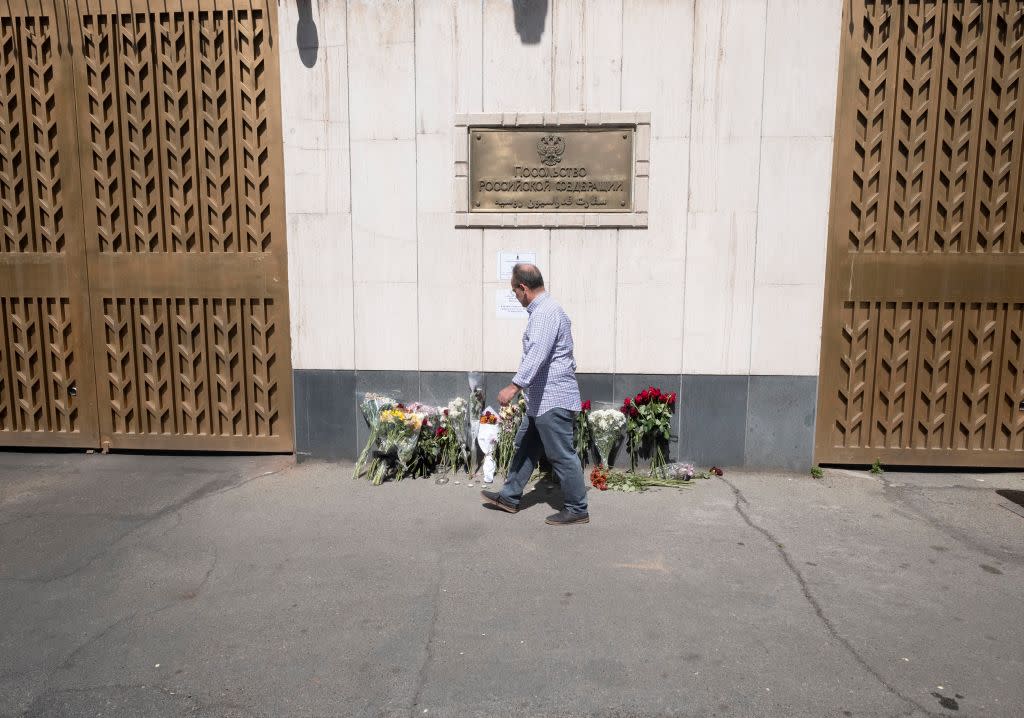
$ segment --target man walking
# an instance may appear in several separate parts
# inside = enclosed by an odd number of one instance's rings
[[[589,522],[585,484],[581,464],[574,450],[573,439],[575,417],[581,406],[576,376],[570,320],[560,305],[546,292],[540,270],[532,264],[515,264],[510,282],[517,299],[529,312],[529,320],[522,339],[523,351],[519,369],[510,384],[499,392],[498,399],[503,407],[524,389],[527,401],[526,429],[520,431],[518,445],[511,463],[508,476],[500,492],[481,491],[486,504],[516,514],[525,487],[542,453],[547,456],[560,483],[564,498],[564,510],[546,518],[546,524],[565,525]]]

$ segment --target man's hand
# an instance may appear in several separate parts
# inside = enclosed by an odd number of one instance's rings
[[[499,392],[498,397],[499,404],[502,406],[508,405],[514,398],[516,394],[520,391],[520,387],[514,384],[510,384]]]

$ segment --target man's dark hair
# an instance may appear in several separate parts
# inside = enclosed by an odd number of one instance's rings
[[[543,278],[538,268],[531,264],[526,264],[518,263],[513,267],[512,276],[512,280],[515,286],[522,284],[532,290],[544,287]]]

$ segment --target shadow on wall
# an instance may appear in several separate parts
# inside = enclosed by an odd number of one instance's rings
[[[544,30],[549,3],[548,0],[513,0],[514,20],[515,29],[520,37],[523,44],[532,45],[540,43]]]
[[[305,67],[310,68],[314,67],[317,61],[319,44],[317,28],[312,15],[311,0],[297,0],[297,7],[299,18],[296,28],[296,44],[299,51],[300,59]]]

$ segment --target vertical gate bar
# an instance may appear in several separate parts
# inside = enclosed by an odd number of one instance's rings
[[[118,186],[120,191],[117,198],[121,209],[121,228],[122,252],[133,253],[135,250],[130,220],[128,196],[129,174],[126,158],[127,143],[124,136],[125,101],[123,95],[125,83],[122,52],[123,36],[124,31],[119,3],[115,1],[115,14],[105,16],[109,21],[111,44],[111,64],[114,87],[111,92],[115,101],[114,121],[118,130],[114,139],[117,146],[120,173]],[[112,245],[111,251],[116,251]]]
[[[30,83],[28,42],[26,36],[29,32],[27,24],[35,18],[23,17],[16,20],[19,54],[22,62],[18,63],[19,74],[20,120],[22,129],[21,138],[23,149],[25,192],[29,230],[28,251],[39,252],[39,233],[36,225],[37,219],[34,180],[34,154],[32,145],[29,115],[29,87]]]
[[[197,298],[197,312],[200,318],[200,335],[198,339],[198,344],[203,354],[203,361],[200,363],[204,373],[203,384],[203,391],[196,396],[196,412],[195,429],[197,434],[207,433],[211,435],[215,434],[213,427],[213,415],[214,407],[211,400],[212,385],[215,380],[212,364],[214,356],[210,348],[209,334],[211,328],[208,309],[210,302],[208,297]],[[206,408],[201,407],[205,398]],[[205,428],[202,418],[205,417]]]
[[[1008,308],[1008,315],[1006,331],[1004,338],[1004,362],[1008,368],[1003,376],[1007,379],[1008,384],[1001,393],[1000,399],[999,422],[1001,432],[1005,430],[1005,446],[997,446],[1000,450],[1015,451],[1024,451],[1024,412],[1019,408],[1024,399],[1024,303],[1009,303]]]
[[[132,369],[134,373],[131,385],[133,389],[134,401],[136,408],[135,418],[136,432],[140,434],[146,433],[143,421],[145,409],[143,397],[143,388],[145,384],[145,379],[140,362],[140,355],[142,346],[138,332],[139,314],[141,299],[134,296],[126,296],[124,300],[129,313],[129,343],[132,359]]]
[[[205,124],[203,106],[204,98],[202,90],[202,65],[201,55],[203,44],[203,34],[204,10],[194,12],[182,10],[189,42],[186,48],[190,69],[189,78],[191,85],[191,91],[194,122],[191,144],[194,153],[197,225],[196,225],[198,248],[200,252],[210,252],[212,248],[209,241],[208,232],[207,203],[203,200],[206,185],[205,162],[205,152],[202,142]],[[187,21],[189,17],[195,18],[192,22]]]
[[[995,451],[998,443],[999,416],[1003,393],[1006,382],[1009,378],[1009,372],[1004,370],[1003,364],[1012,306],[1010,302],[997,303],[997,317],[995,335],[993,343],[992,377],[990,393],[991,397],[986,417],[987,429],[987,444],[984,448],[989,451]]]
[[[942,137],[936,144],[936,168],[932,206],[933,226],[940,212],[940,204],[944,207],[945,231],[931,228],[928,247],[937,247],[940,252],[965,252],[969,246],[975,187],[971,170],[976,166],[978,153],[977,128],[983,117],[985,41],[984,7],[974,0],[958,0],[944,5],[947,9],[945,30],[946,46],[943,50],[944,80],[940,87],[941,96],[938,128]],[[943,166],[948,162],[946,183],[942,183],[943,167],[938,165],[939,149],[948,141],[949,151]],[[980,28],[980,38],[974,35],[974,27]],[[963,37],[957,42],[957,25]],[[965,103],[964,97],[969,88],[970,92]],[[943,201],[936,198],[943,192]]]
[[[981,169],[982,146],[987,112],[989,105],[990,94],[987,89],[989,80],[988,73],[989,60],[993,51],[994,35],[992,28],[992,23],[994,15],[994,2],[981,2],[986,15],[983,21],[984,33],[984,46],[985,50],[982,56],[980,76],[983,80],[982,88],[979,98],[980,110],[976,130],[976,161],[972,169],[974,178],[972,184],[973,190],[970,208],[970,229],[966,237],[966,243],[962,250],[964,253],[973,252],[977,244],[978,222],[978,200]]]
[[[938,40],[941,29],[935,16],[941,16],[934,5],[915,0],[903,4],[897,59],[897,80],[892,89],[894,96],[891,166],[889,181],[888,224],[885,249],[900,253],[921,251],[927,231],[929,201],[931,164],[927,160],[929,146],[935,143],[935,101],[939,87],[936,76],[941,77],[942,53]]]
[[[52,350],[52,313],[61,299],[60,297],[42,297],[38,298],[40,317],[40,332],[42,375],[45,386],[44,399],[46,409],[44,413],[47,418],[47,432],[60,432],[60,423],[58,419],[57,406],[57,395],[55,383],[56,373],[56,358]]]
[[[3,330],[3,338],[6,348],[8,359],[6,367],[6,377],[8,381],[8,406],[10,410],[9,414],[11,430],[15,432],[22,430],[20,424],[20,416],[17,405],[16,396],[16,388],[14,372],[14,351],[12,333],[10,326],[14,309],[13,304],[15,300],[11,297],[0,297],[4,311],[0,318],[0,326]]]
[[[240,112],[240,104],[238,98],[239,73],[238,68],[238,31],[237,27],[239,11],[236,3],[232,3],[232,9],[224,12],[225,18],[228,58],[227,64],[228,72],[228,89],[230,101],[230,120],[233,169],[233,195],[235,211],[234,216],[234,252],[241,252],[242,212],[242,198],[239,185],[243,177],[242,166],[239,157],[241,144],[238,127]]]
[[[208,368],[207,377],[206,394],[208,398],[208,411],[209,433],[214,436],[219,435],[220,417],[220,409],[217,397],[217,388],[219,384],[219,374],[216,370],[217,353],[214,346],[216,334],[216,327],[214,321],[214,301],[204,297],[200,308],[204,318],[204,329],[203,344],[205,348],[206,364]]]
[[[10,415],[6,398],[8,385],[5,369],[8,363],[8,356],[3,323],[5,323],[6,309],[6,300],[4,296],[0,294],[0,437],[5,432],[10,430],[7,424],[8,419]]]
[[[87,144],[83,135],[80,99],[82,77],[75,65],[85,62],[84,47],[76,54],[75,47],[82,44],[84,28],[77,0],[54,0],[54,13],[59,12],[57,5],[63,5],[66,25],[66,45],[67,51],[64,70],[69,91],[61,118],[69,125],[62,134],[63,139],[62,178],[71,180],[63,187],[66,226],[70,230],[65,235],[65,250],[69,262],[74,261],[75,265],[69,268],[69,275],[77,277],[78,296],[72,297],[68,309],[76,334],[72,345],[78,354],[76,367],[78,420],[88,445],[95,446],[99,444],[103,424],[100,413],[100,399],[101,365],[97,362],[96,351],[100,343],[94,335],[104,325],[95,323],[89,269],[89,242],[85,228],[85,193],[90,185],[84,181],[81,148]],[[75,4],[72,22],[71,1]]]
[[[156,112],[161,163],[167,165],[161,172],[162,217],[161,226],[164,237],[164,251],[170,253],[186,250],[198,240],[195,224],[198,214],[194,203],[195,191],[198,186],[194,177],[195,153],[188,149],[186,138],[190,139],[194,126],[192,118],[194,95],[188,89],[191,85],[191,63],[188,56],[190,49],[187,43],[187,24],[177,21],[179,12],[166,13],[166,26],[161,23],[154,26],[154,62],[161,79],[155,91],[159,101]],[[186,38],[184,52],[180,54],[177,45],[179,38]],[[189,76],[184,83],[181,75],[183,70]]]
[[[149,84],[151,88],[152,98],[150,116],[153,125],[151,142],[153,147],[155,174],[152,176],[155,196],[152,200],[156,210],[155,227],[158,238],[159,251],[166,254],[170,251],[169,243],[168,222],[165,213],[165,189],[164,180],[166,176],[161,139],[162,104],[160,100],[163,81],[157,48],[160,38],[158,19],[158,13],[147,7],[144,15],[149,33],[149,51],[147,60],[149,64]]]
[[[1006,252],[1011,253],[1024,252],[1024,151],[1018,150],[1018,161],[1016,169],[1017,180],[1009,206],[1017,208],[1010,220],[1010,230]],[[1011,32],[1024,35],[1024,0],[1019,0],[1015,4],[1015,8],[1011,21],[1009,12],[1007,13]],[[1022,117],[1024,113],[1024,99],[1018,86],[1016,117],[1018,126],[1016,136],[1018,145],[1024,143],[1024,121]],[[1017,81],[1024,82],[1024,78]]]
[[[992,173],[993,190],[988,215],[994,217],[994,234],[986,248],[986,252],[1006,252],[1008,240],[1012,243],[1012,234],[1016,211],[1010,202],[1015,195],[1018,167],[1021,150],[1022,113],[1019,108],[1021,84],[1024,79],[1022,56],[1024,52],[1024,37],[1014,37],[1015,26],[1019,27],[1011,8],[1011,0],[1000,0],[994,4],[993,40],[1003,61],[993,65],[993,70],[998,67],[1000,72],[998,79],[998,104],[992,103],[996,109],[988,114],[996,118],[992,140],[994,147]],[[997,87],[996,77],[992,77],[988,86]],[[1005,31],[1005,36],[1000,33],[1000,27]]]
[[[915,443],[918,394],[919,373],[922,337],[924,324],[924,302],[917,301],[912,303],[911,312],[914,335],[915,339],[908,360],[908,404],[906,412],[908,422],[902,449],[913,449]],[[923,239],[927,242],[927,234]]]
[[[239,299],[239,325],[242,336],[242,345],[243,369],[242,380],[245,397],[245,435],[250,437],[255,436],[256,428],[254,400],[252,386],[254,373],[252,349],[251,330],[252,301],[247,297]]]
[[[172,413],[174,417],[176,432],[181,435],[187,434],[187,423],[183,414],[183,395],[181,383],[180,359],[178,353],[178,331],[176,301],[173,297],[162,298],[167,318],[171,370],[172,392],[174,404]]]
[[[927,164],[929,175],[927,203],[923,208],[925,226],[920,238],[919,252],[929,252],[932,246],[932,226],[935,220],[936,201],[934,195],[939,174],[938,161],[940,142],[940,130],[944,117],[942,100],[945,95],[946,67],[946,47],[943,41],[947,39],[947,20],[950,2],[939,2],[938,9],[939,15],[933,51],[937,59],[937,81],[931,89],[934,98],[932,109],[934,120],[931,133],[932,151],[930,160]]]
[[[52,431],[52,418],[50,414],[50,407],[49,366],[45,327],[44,305],[45,297],[34,296],[25,300],[26,316],[35,323],[35,335],[34,340],[37,359],[35,371],[31,373],[39,380],[39,401],[33,401],[34,407],[38,407],[39,413],[38,419],[33,418],[35,423],[33,430]],[[26,342],[34,339],[26,336]]]
[[[882,110],[882,123],[881,127],[883,148],[879,160],[880,172],[884,173],[885,183],[879,182],[879,217],[880,233],[876,238],[874,252],[885,253],[889,248],[891,229],[891,213],[892,181],[894,169],[893,156],[895,137],[893,130],[897,108],[897,95],[900,83],[900,50],[902,46],[905,8],[903,3],[892,0],[888,7],[889,36],[887,43],[885,73],[885,106]],[[896,31],[893,41],[894,27]]]
[[[961,388],[960,384],[961,374],[961,366],[963,362],[963,350],[967,327],[966,328],[968,302],[961,302],[956,305],[954,314],[958,316],[958,321],[953,322],[960,329],[956,344],[957,348],[954,381],[952,382],[953,402],[951,409],[951,426],[949,434],[947,449],[956,450],[957,438],[959,431],[960,398]]]

